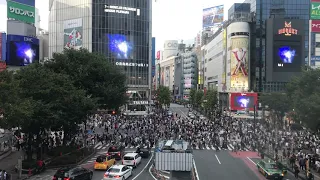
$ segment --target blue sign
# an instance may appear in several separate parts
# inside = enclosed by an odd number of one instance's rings
[[[30,42],[28,43],[39,45],[39,39],[32,37],[27,36],[13,35],[7,35],[7,42],[15,41],[16,42]]]
[[[35,0],[9,0],[11,1],[19,3],[30,6],[35,7]]]
[[[0,60],[4,61],[3,60],[5,61],[6,59],[6,33],[1,33],[1,43],[0,41],[1,45],[1,48],[0,51],[1,49]]]
[[[155,37],[152,37],[152,77],[156,76],[155,75],[155,58],[156,60],[155,53],[156,53],[155,50],[155,44],[156,42]]]
[[[312,56],[311,59],[311,61],[320,61],[320,56]]]

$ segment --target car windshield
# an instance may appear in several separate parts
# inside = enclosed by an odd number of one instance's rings
[[[134,158],[132,157],[126,156],[125,155],[124,160],[134,160]]]
[[[116,168],[110,168],[106,171],[112,173],[116,173],[120,172],[120,169]]]
[[[278,169],[278,168],[276,164],[266,164],[266,169]]]

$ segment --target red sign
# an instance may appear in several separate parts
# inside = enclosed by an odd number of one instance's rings
[[[6,67],[6,62],[4,61],[0,61],[0,72],[4,71],[5,69],[6,71],[7,65]]]
[[[315,32],[319,33],[320,31],[320,20],[312,20],[311,23],[311,32]]]
[[[157,51],[156,59],[158,59],[159,61],[160,57],[160,51]]]
[[[230,98],[230,106],[231,110],[247,110],[252,111],[254,110],[254,106],[257,106],[258,104],[258,94],[256,93],[231,93]]]
[[[278,32],[279,35],[284,34],[286,36],[291,36],[292,34],[296,35],[298,34],[298,30],[293,28],[292,27],[292,22],[285,21],[284,28],[279,29]]]

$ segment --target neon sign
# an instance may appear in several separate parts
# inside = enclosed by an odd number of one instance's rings
[[[291,36],[292,34],[296,35],[298,34],[298,30],[293,28],[292,27],[292,23],[290,22],[285,21],[285,25],[284,28],[279,29],[278,32],[279,35],[284,34],[286,36]]]

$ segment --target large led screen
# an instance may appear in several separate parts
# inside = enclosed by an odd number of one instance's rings
[[[133,44],[130,40],[129,36],[124,35],[120,34],[106,34],[107,39],[107,43],[109,54],[111,54],[112,57],[116,59],[133,59]]]
[[[8,65],[19,66],[25,66],[32,63],[40,61],[39,60],[39,45],[35,44],[31,43],[33,42],[19,41],[11,41],[9,45],[10,49],[9,55],[9,59],[7,59],[7,63]]]
[[[284,45],[283,43],[281,44],[275,44],[274,47],[274,63],[273,61],[274,71],[277,72],[289,72],[300,71],[302,63],[301,50],[301,45],[293,45],[289,43],[288,44],[290,45]]]
[[[254,105],[257,105],[257,93],[231,93],[230,99],[231,109],[232,110],[248,110],[253,111],[254,109]]]

